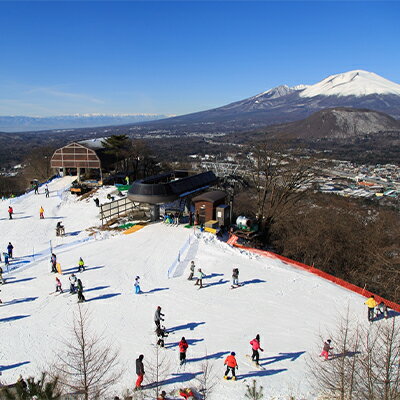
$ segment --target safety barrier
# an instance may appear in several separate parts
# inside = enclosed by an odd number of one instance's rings
[[[167,274],[168,278],[171,278],[177,276],[175,273],[182,262],[185,262],[186,258],[187,257],[183,258],[184,254],[197,239],[195,235],[196,234],[191,234],[180,249],[179,248],[178,254],[176,258],[168,269]]]
[[[307,265],[285,257],[269,251],[261,250],[248,247],[239,244],[234,241],[233,246],[243,249],[250,252],[271,258],[279,259],[285,263],[297,268],[301,269],[318,276],[335,284],[342,287],[361,295],[365,297],[370,297],[372,294],[378,303],[382,301],[390,308],[396,312],[400,312],[400,305],[384,298],[369,291],[364,288],[359,287],[344,280],[322,271],[312,266]]]

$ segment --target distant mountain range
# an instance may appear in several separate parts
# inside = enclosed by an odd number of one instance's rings
[[[74,115],[70,115],[46,117],[12,116],[0,116],[0,131],[13,132],[20,132],[44,130],[63,129],[69,129],[78,128],[120,125],[168,118],[168,115],[152,114],[78,114]]]
[[[400,85],[390,81],[374,73],[361,70],[356,70],[336,75],[333,75],[313,85],[299,85],[292,87],[284,85],[263,92],[252,97],[217,108],[158,121],[146,123],[142,126],[148,129],[161,129],[168,130],[172,133],[195,132],[201,133],[218,131],[227,132],[249,130],[303,119],[318,111],[329,108],[344,107],[375,110],[386,113],[396,119],[400,119]]]

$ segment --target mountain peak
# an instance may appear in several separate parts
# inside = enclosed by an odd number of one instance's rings
[[[361,70],[354,70],[343,73],[332,75],[315,84],[308,87],[301,92],[299,96],[308,98],[318,96],[365,96],[375,94],[389,94],[400,95],[400,85],[384,78],[372,72]]]

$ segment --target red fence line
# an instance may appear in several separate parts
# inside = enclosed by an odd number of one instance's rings
[[[324,279],[334,283],[337,285],[359,294],[365,297],[369,297],[373,294],[375,299],[378,303],[382,301],[390,308],[396,311],[396,312],[400,312],[400,305],[384,298],[369,291],[359,287],[344,280],[322,271],[312,266],[307,265],[285,257],[269,251],[261,250],[248,247],[241,245],[237,243],[233,243],[233,246],[246,250],[250,252],[271,258],[279,259],[285,263],[297,268],[307,271]]]

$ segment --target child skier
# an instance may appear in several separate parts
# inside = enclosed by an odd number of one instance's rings
[[[13,208],[10,206],[9,206],[8,210],[9,216],[10,221],[12,218],[13,212]]]
[[[9,258],[13,258],[13,248],[14,248],[12,244],[11,243],[10,241],[7,247],[7,251],[8,251]]]
[[[180,365],[182,366],[186,361],[186,352],[189,346],[184,336],[182,338],[178,345],[179,346],[180,356]]]
[[[135,294],[138,294],[142,293],[140,286],[140,282],[139,284],[140,277],[138,276],[136,276],[134,285],[135,289]]]
[[[238,268],[234,268],[232,274],[232,287],[237,286],[239,286],[239,280],[238,282],[239,274],[239,270]]]
[[[376,316],[383,314],[384,318],[387,319],[388,319],[388,310],[386,305],[382,300],[378,305],[376,309]]]
[[[331,342],[331,340],[329,339],[324,342],[324,344],[323,349],[320,355],[320,357],[323,356],[325,360],[328,360],[329,358],[329,352],[334,348],[330,346]]]
[[[80,257],[78,264],[78,272],[86,271],[85,270],[85,265],[83,259]]]
[[[204,280],[202,279],[206,276],[202,271],[200,267],[198,270],[198,275],[195,285],[199,285],[200,287],[198,288],[203,288],[202,280]]]
[[[41,205],[39,212],[40,214],[40,219],[44,219],[44,209]]]
[[[57,258],[55,254],[53,253],[52,252],[51,259],[52,268],[51,272],[55,272],[55,273],[57,272],[57,268],[56,266],[57,262]]]
[[[85,301],[85,297],[83,295],[83,285],[80,279],[78,277],[77,282],[78,301],[80,303]]]
[[[230,355],[226,357],[224,364],[225,366],[226,364],[227,368],[225,372],[224,379],[228,379],[228,375],[230,371],[232,374],[232,380],[236,380],[235,369],[239,369],[238,368],[237,362],[235,356],[235,352],[231,352],[231,354]]]
[[[188,279],[188,280],[192,280],[194,275],[195,268],[195,264],[194,261],[191,261],[190,269],[190,273]]]
[[[75,294],[76,293],[76,289],[77,279],[75,275],[76,274],[72,274],[69,278],[70,284],[70,292],[71,294]]]
[[[377,307],[377,303],[373,295],[371,295],[370,298],[367,299],[364,304],[367,305],[368,309],[368,320],[369,322],[373,322],[374,318],[375,310],[376,305]]]
[[[258,366],[259,364],[259,350],[263,352],[264,351],[260,346],[260,336],[258,333],[255,338],[251,341],[250,340],[250,344],[252,347],[252,354],[251,358]]]
[[[58,292],[63,293],[62,286],[61,282],[57,276],[56,279],[56,292]]]
[[[164,341],[164,337],[167,337],[168,335],[164,326],[162,327],[157,327],[155,332],[158,338],[157,345],[161,347],[164,347],[165,343]]]

